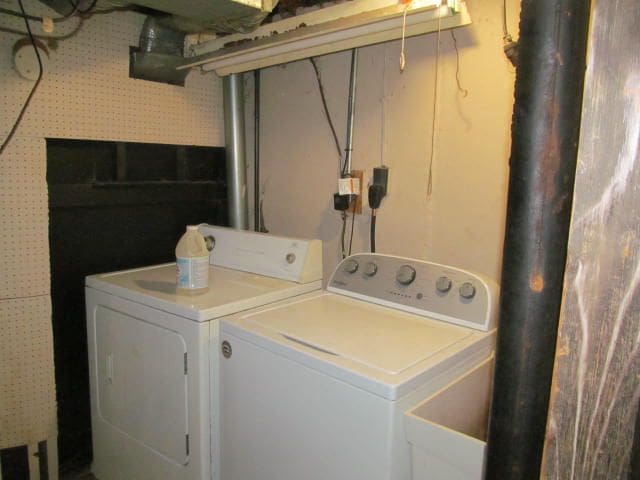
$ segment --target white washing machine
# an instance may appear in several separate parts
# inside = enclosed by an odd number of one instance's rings
[[[94,462],[91,469],[100,480],[208,480],[219,478],[218,350],[219,318],[255,307],[321,289],[322,269],[322,242],[277,237],[220,227],[200,226],[201,234],[215,238],[215,247],[210,256],[209,288],[201,293],[181,293],[176,291],[176,266],[170,264],[86,277],[87,319]]]
[[[497,286],[490,280],[464,270],[420,261],[374,254],[359,254],[342,261],[333,274],[326,291],[320,291],[225,318],[221,324],[221,412],[222,480],[409,480],[411,476],[410,448],[403,428],[403,413],[452,381],[490,358],[494,350]],[[469,405],[481,399],[468,398]]]

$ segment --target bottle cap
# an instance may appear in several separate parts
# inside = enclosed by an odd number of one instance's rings
[[[186,227],[187,231],[196,231],[198,230],[198,226],[196,225],[189,225]]]

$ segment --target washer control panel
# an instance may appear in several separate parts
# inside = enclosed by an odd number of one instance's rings
[[[495,328],[497,312],[498,287],[495,282],[483,276],[466,270],[425,261],[378,254],[357,254],[343,260],[334,271],[327,288],[332,292],[391,307],[417,314],[485,331]]]

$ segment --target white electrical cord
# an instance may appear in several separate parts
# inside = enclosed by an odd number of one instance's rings
[[[401,41],[401,50],[399,62],[400,72],[402,73],[404,70],[406,65],[405,48],[406,21],[407,12],[412,2],[408,2],[405,6],[403,14],[402,34]]]

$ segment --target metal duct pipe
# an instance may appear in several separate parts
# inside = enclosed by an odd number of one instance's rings
[[[496,355],[496,367],[489,437],[486,479],[516,479],[539,478],[553,368],[575,174],[584,74],[585,70],[589,8],[589,0],[523,0],[520,27],[520,53],[515,90],[509,189],[502,275],[502,296]]]
[[[356,48],[352,50],[350,81],[348,107],[347,130],[347,142],[345,150],[346,154],[344,168],[342,174],[346,174],[351,173],[353,141],[353,131],[355,112],[356,82],[357,80],[357,71],[358,49]]]
[[[181,65],[184,61],[183,53],[185,33],[175,30],[169,25],[164,17],[149,16],[145,21],[140,34],[139,47],[130,49],[130,77],[135,78],[184,86],[185,79],[190,70],[177,70],[177,66]]]
[[[232,74],[223,78],[224,116],[225,131],[227,182],[227,195],[229,207],[229,221],[232,228],[248,229],[248,214],[246,172],[246,161],[245,140],[243,79],[241,74]]]

